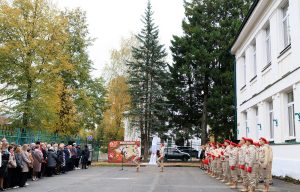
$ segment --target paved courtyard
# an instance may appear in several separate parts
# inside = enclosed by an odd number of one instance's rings
[[[93,168],[86,170],[80,170],[71,172],[65,175],[57,176],[50,178],[45,178],[37,182],[29,182],[30,185],[24,188],[10,191],[31,192],[232,192],[238,190],[232,190],[227,186],[220,182],[208,176],[198,168],[167,167],[165,172],[160,173],[158,168],[154,166],[142,167],[141,172],[136,173],[134,167],[125,167],[122,172],[120,167],[105,167]],[[278,187],[273,187],[271,191],[294,192],[300,192],[300,186],[289,184],[276,180],[274,184]]]

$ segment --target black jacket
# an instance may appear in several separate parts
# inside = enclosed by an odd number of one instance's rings
[[[48,151],[47,166],[50,167],[56,167],[57,163],[57,154],[52,150],[48,150]]]

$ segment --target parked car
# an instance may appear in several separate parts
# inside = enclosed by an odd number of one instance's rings
[[[181,151],[179,149],[175,148],[166,148],[165,151],[165,161],[170,160],[168,159],[177,160],[181,160],[186,162],[187,161],[191,158],[189,154]]]
[[[186,146],[188,147],[186,147],[180,146],[176,147],[181,151],[189,154],[190,156],[191,157],[198,158],[198,155],[199,151],[191,147]]]

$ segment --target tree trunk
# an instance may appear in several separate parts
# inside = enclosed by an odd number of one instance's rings
[[[204,93],[203,104],[202,119],[202,123],[201,128],[202,128],[201,135],[201,143],[202,145],[207,143],[208,140],[207,135],[207,113],[208,97],[208,77],[209,76],[205,75],[204,80],[204,91],[203,89]]]
[[[30,116],[30,105],[31,105],[30,103],[32,99],[32,80],[30,79],[29,78],[27,88],[26,99],[24,108],[23,119],[23,128],[29,128],[29,124],[30,124],[29,120]]]

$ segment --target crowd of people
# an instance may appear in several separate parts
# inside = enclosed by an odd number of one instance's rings
[[[238,144],[233,142],[229,140],[225,140],[224,143],[209,143],[204,146],[200,156],[202,160],[201,168],[206,170],[206,173],[215,178],[221,180],[232,188],[236,190],[238,182],[242,183],[243,187],[242,192],[254,192],[257,188],[260,181],[264,184],[264,192],[268,192],[269,190],[270,184],[272,184],[272,166],[273,154],[272,149],[268,142],[266,138],[261,137],[258,142],[254,142],[253,139],[243,137]]]
[[[80,145],[76,145],[75,143],[66,145],[63,143],[52,143],[50,144],[38,142],[29,144],[19,145],[13,143],[9,143],[4,137],[0,143],[1,154],[0,157],[0,192],[10,188],[16,188],[28,186],[27,182],[29,178],[33,181],[37,181],[45,176],[50,177],[54,175],[64,174],[75,169],[81,169],[79,165],[81,164],[83,169],[87,169],[90,162],[89,163],[90,152],[86,144],[82,150]]]

